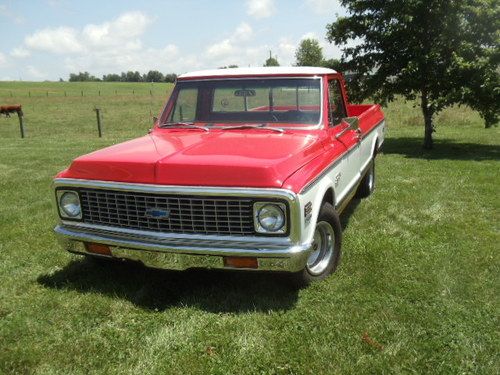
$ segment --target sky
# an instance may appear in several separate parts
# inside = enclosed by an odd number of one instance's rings
[[[158,70],[164,73],[182,73],[195,70],[209,69],[235,64],[241,67],[262,65],[268,57],[270,49],[282,66],[294,64],[294,52],[302,39],[312,37],[319,40],[326,58],[340,58],[341,50],[325,40],[326,25],[345,13],[338,0],[185,0],[181,1],[93,0],[78,1],[62,0],[0,0],[0,81],[12,80],[35,81],[68,79],[70,73],[87,71],[96,76],[130,70],[144,73],[150,70]]]

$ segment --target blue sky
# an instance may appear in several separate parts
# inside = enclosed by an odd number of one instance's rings
[[[194,70],[216,68],[223,65],[236,64],[240,66],[261,66],[271,50],[282,65],[291,65],[294,61],[295,49],[302,38],[315,37],[320,41],[326,58],[340,57],[340,50],[325,40],[325,26],[345,13],[337,0],[194,0],[172,1],[91,0],[81,1],[59,0],[0,0],[0,34],[2,38],[0,49],[0,80],[48,80],[67,79],[70,72],[87,71],[96,76],[130,70],[145,72],[149,70],[159,70],[165,73],[181,73]]]

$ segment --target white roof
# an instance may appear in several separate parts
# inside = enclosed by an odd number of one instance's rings
[[[221,69],[205,70],[185,73],[178,77],[181,78],[220,77],[227,76],[251,76],[274,75],[314,75],[333,74],[337,72],[331,69],[320,67],[253,67],[249,68],[233,68]]]

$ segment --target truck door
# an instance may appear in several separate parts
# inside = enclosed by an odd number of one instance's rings
[[[340,163],[340,170],[335,178],[336,185],[335,190],[337,200],[342,200],[350,190],[359,177],[360,163],[359,134],[353,130],[349,130],[338,136],[348,125],[344,120],[347,116],[346,104],[338,77],[333,76],[328,78],[328,113],[331,138],[334,144],[338,142],[345,146],[346,152]]]

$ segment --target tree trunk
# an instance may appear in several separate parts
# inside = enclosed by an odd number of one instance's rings
[[[421,105],[422,111],[424,118],[425,130],[424,135],[424,139],[423,148],[429,150],[433,148],[433,140],[432,133],[434,132],[433,119],[434,112],[433,111],[428,104],[428,99],[427,95],[428,95],[426,90],[422,90],[422,94]]]

